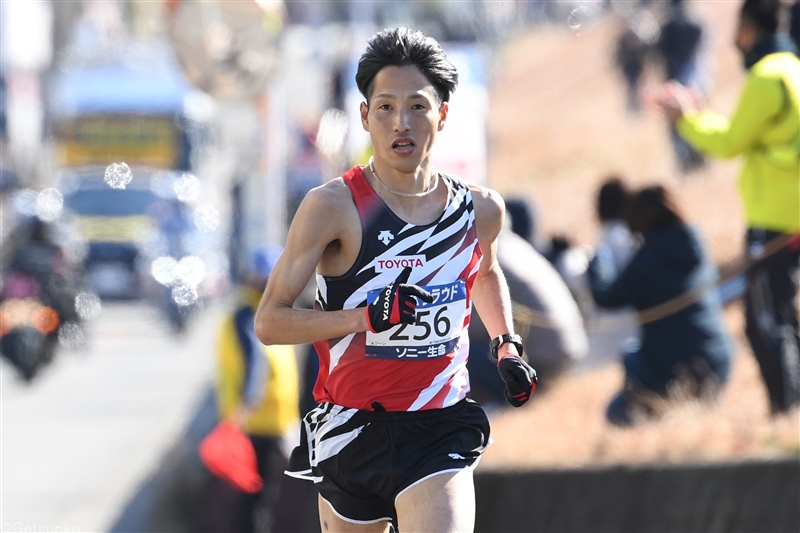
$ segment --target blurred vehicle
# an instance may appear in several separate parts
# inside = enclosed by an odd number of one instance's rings
[[[227,260],[221,252],[221,235],[216,229],[199,226],[195,220],[197,208],[179,193],[182,184],[193,183],[199,188],[199,180],[179,172],[141,167],[132,167],[130,182],[123,188],[112,188],[104,179],[105,167],[87,167],[64,174],[61,181],[67,218],[76,225],[87,246],[83,267],[86,282],[94,293],[104,299],[134,299],[147,300],[161,310],[175,332],[181,332],[206,296],[217,296],[227,279]]]
[[[26,382],[32,380],[40,369],[52,361],[60,332],[64,328],[75,330],[81,328],[81,320],[76,307],[76,299],[82,286],[75,267],[56,240],[49,225],[36,217],[30,217],[19,226],[10,245],[13,249],[8,264],[4,266],[0,291],[0,352]]]
[[[184,173],[196,167],[206,144],[210,141],[215,105],[210,97],[188,85],[182,75],[170,47],[164,42],[133,43],[120,47],[108,56],[65,59],[64,68],[55,75],[49,103],[57,158],[65,173],[59,185],[64,195],[65,206],[88,244],[88,253],[84,262],[86,280],[99,296],[106,299],[149,299],[158,305],[177,331],[183,329],[188,313],[200,297],[199,285],[203,282],[202,260],[185,262],[182,277],[172,271],[183,259],[197,253],[207,254],[215,234],[201,235],[193,221],[194,200],[176,192],[175,182],[187,176],[196,188],[200,186],[198,179]],[[155,276],[151,269],[158,258],[169,259],[171,267]]]
[[[31,274],[21,273],[13,273],[4,280],[0,302],[0,353],[15,369],[23,380],[28,382],[32,380],[40,370],[52,361],[58,338],[58,330],[61,325],[60,317],[55,309],[45,304],[40,298],[40,285]]]
[[[88,245],[88,251],[83,264],[86,281],[94,292],[102,298],[124,299],[143,297],[145,287],[140,276],[139,261],[141,247],[156,237],[159,230],[157,221],[152,215],[153,208],[160,199],[150,186],[149,179],[137,179],[123,189],[112,188],[103,179],[104,168],[88,168],[68,177],[64,187],[64,202]]]

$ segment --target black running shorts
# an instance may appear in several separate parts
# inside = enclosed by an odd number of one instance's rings
[[[303,420],[300,444],[292,452],[286,472],[290,476],[314,480],[322,498],[328,502],[339,517],[352,523],[373,523],[385,520],[396,520],[395,501],[399,494],[416,483],[440,473],[474,467],[490,442],[489,423],[482,406],[470,400],[463,400],[453,406],[442,409],[407,412],[362,411],[326,403],[309,412]]]

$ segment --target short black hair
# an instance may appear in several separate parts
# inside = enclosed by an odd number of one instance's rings
[[[617,176],[610,176],[604,182],[599,190],[597,200],[597,214],[601,222],[607,222],[617,220],[624,220],[626,211],[627,203],[630,195],[630,191],[621,178]]]
[[[662,185],[655,185],[641,189],[632,195],[626,213],[626,221],[631,232],[642,234],[646,240],[653,231],[673,225],[686,225],[685,219],[675,199],[669,190]]]
[[[386,66],[413,66],[419,69],[433,87],[440,103],[448,101],[458,82],[457,70],[447,58],[439,43],[431,37],[427,37],[420,32],[401,27],[394,29],[385,29],[377,33],[369,40],[366,50],[359,60],[355,79],[359,90],[369,103],[374,87],[374,77]]]
[[[762,35],[771,35],[776,33],[780,30],[782,22],[784,18],[784,12],[786,7],[781,0],[745,0],[742,5],[740,13],[741,18],[746,20],[750,24]]]

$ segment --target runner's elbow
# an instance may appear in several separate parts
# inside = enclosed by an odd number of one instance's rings
[[[275,334],[278,330],[275,324],[274,310],[270,310],[269,308],[260,308],[256,314],[254,324],[255,333],[260,342],[265,345],[269,345],[278,344],[276,335]]]

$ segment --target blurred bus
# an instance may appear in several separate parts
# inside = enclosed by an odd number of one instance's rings
[[[187,85],[178,70],[168,67],[139,69],[122,64],[89,66],[59,74],[54,81],[50,108],[58,165],[63,168],[74,168],[89,165],[107,165],[116,162],[173,170],[190,170],[195,159],[209,135],[209,125],[214,113],[214,104],[211,98]]]
[[[188,85],[177,67],[164,59],[167,55],[154,51],[152,61],[136,64],[121,59],[114,62],[85,65],[56,75],[51,93],[50,113],[57,163],[61,170],[60,187],[65,197],[65,203],[90,249],[84,264],[88,283],[103,298],[138,298],[146,295],[149,278],[142,274],[146,249],[159,242],[167,242],[163,255],[171,254],[178,258],[187,253],[179,243],[194,230],[188,209],[164,183],[172,183],[184,173],[191,172],[210,137],[211,121],[214,115],[214,103],[211,98]],[[106,168],[115,163],[125,163],[132,171],[132,180],[123,188],[115,188],[104,180]]]
[[[69,221],[76,226],[88,247],[83,266],[86,280],[93,291],[103,298],[112,299],[139,298],[153,292],[153,284],[148,275],[149,262],[154,255],[178,254],[178,243],[191,227],[191,221],[184,206],[179,202],[166,183],[175,180],[175,174],[134,166],[135,179],[123,189],[110,187],[104,180],[105,167],[87,166],[63,174],[60,184]]]

